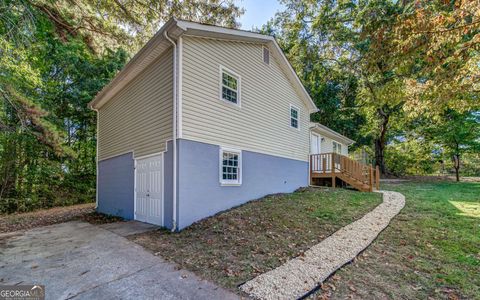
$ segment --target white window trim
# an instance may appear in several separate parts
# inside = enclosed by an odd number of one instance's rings
[[[290,128],[295,129],[300,131],[300,109],[297,107],[291,104],[290,103],[289,114],[289,120],[288,118]],[[297,127],[293,127],[291,124],[291,120],[292,118],[291,114],[292,108],[296,110],[297,112]]]
[[[219,67],[219,99],[224,103],[226,103],[232,105],[236,107],[241,107],[241,76],[227,68],[221,65]],[[223,99],[223,95],[222,91],[223,87],[223,72],[225,72],[237,79],[237,103],[234,103],[230,101]]]
[[[332,149],[334,153],[342,155],[342,144],[336,141],[332,141]]]
[[[221,186],[240,186],[242,183],[242,176],[243,172],[242,167],[242,150],[235,149],[231,148],[220,147],[219,150],[219,181]],[[223,152],[230,152],[235,153],[239,155],[238,164],[238,179],[237,181],[229,180],[224,180],[223,177]]]

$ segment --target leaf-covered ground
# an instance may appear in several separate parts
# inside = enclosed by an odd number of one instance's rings
[[[10,232],[20,230],[24,230],[36,227],[50,225],[75,220],[82,220],[94,224],[102,224],[121,220],[121,218],[113,217],[95,212],[95,203],[86,203],[88,204],[83,204],[52,208],[48,209],[43,209],[32,212],[4,215],[0,215],[0,233]]]
[[[374,193],[364,193],[342,189],[328,189],[318,188],[301,190],[291,194],[272,195],[249,203],[201,221],[178,233],[172,233],[162,230],[137,235],[130,238],[158,255],[175,262],[182,268],[188,269],[203,277],[233,290],[240,284],[280,265],[290,259],[299,255],[343,226],[361,217],[376,206],[381,203],[381,195]]]
[[[323,299],[480,299],[480,183],[431,182],[415,183],[407,183],[383,185],[381,189],[398,191],[406,195],[406,206],[371,246],[352,263],[339,270],[336,274],[324,283],[322,289],[315,293],[312,298]]]

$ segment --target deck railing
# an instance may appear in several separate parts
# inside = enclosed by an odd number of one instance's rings
[[[323,153],[321,154],[316,154],[310,155],[310,168],[311,178],[313,178],[315,174],[322,174],[325,176],[330,175],[333,179],[337,174],[347,176],[364,185],[368,185],[371,192],[375,186],[378,191],[379,187],[379,182],[380,176],[378,166],[374,168],[371,166],[363,164],[348,157],[337,153]]]

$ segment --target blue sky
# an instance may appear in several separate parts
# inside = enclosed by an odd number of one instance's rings
[[[277,11],[282,10],[282,5],[276,0],[236,0],[236,4],[241,7],[245,8],[245,13],[239,20],[241,24],[241,28],[245,30],[250,30],[254,27],[260,27],[273,17]]]

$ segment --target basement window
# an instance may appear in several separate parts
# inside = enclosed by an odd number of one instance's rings
[[[242,154],[240,150],[236,150],[220,148],[220,181],[221,185],[241,185],[241,154]]]

